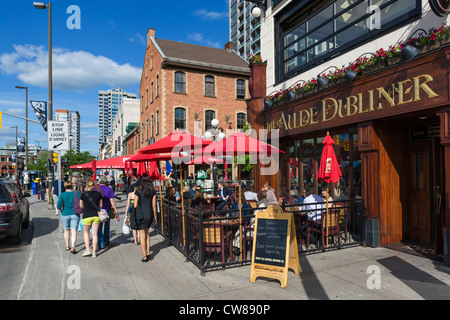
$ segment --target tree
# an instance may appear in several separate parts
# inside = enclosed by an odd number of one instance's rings
[[[71,166],[83,164],[92,162],[96,157],[91,155],[89,152],[79,153],[75,153],[75,151],[71,150],[70,150],[63,155],[61,160],[63,165],[62,173],[63,172],[71,172],[70,168]]]

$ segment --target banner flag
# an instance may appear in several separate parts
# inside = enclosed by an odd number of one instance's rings
[[[47,125],[48,127],[47,118],[47,102],[35,101],[30,101],[32,107],[39,121],[43,127],[46,132],[47,132]]]

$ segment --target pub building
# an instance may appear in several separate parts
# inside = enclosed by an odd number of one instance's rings
[[[262,23],[263,44],[261,53],[263,63],[250,63],[251,71],[250,90],[252,98],[247,101],[249,122],[254,129],[278,130],[280,146],[286,153],[279,158],[279,172],[271,176],[262,176],[255,170],[255,187],[260,188],[264,182],[269,182],[279,196],[286,191],[295,198],[301,196],[303,190],[308,188],[319,194],[321,186],[317,179],[324,139],[328,132],[335,140],[334,148],[343,176],[337,184],[332,185],[331,195],[334,201],[349,199],[364,199],[368,232],[374,232],[378,235],[367,242],[371,247],[386,246],[406,241],[433,249],[437,255],[444,255],[446,266],[450,265],[450,209],[450,40],[430,41],[419,49],[407,53],[406,42],[417,36],[416,30],[423,29],[420,40],[429,35],[430,28],[439,29],[447,20],[446,1],[351,1],[337,0],[331,1],[268,1]],[[348,66],[363,54],[370,60],[380,48],[393,48],[401,42],[401,58],[387,58],[381,63],[354,70],[353,79],[344,77],[321,82],[322,71],[331,66]],[[313,78],[313,88],[300,91],[291,90]],[[377,13],[378,28],[370,28],[370,22]],[[369,5],[375,5],[379,8],[368,10]]]

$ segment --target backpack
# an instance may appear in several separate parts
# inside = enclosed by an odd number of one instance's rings
[[[80,206],[80,199],[79,199],[77,191],[74,191],[74,211],[76,215],[80,215],[84,213],[84,208],[83,210]]]

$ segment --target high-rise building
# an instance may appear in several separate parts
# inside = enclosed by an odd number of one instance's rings
[[[99,91],[99,146],[106,142],[106,137],[113,136],[113,122],[119,108],[124,98],[137,99],[137,95],[128,93],[121,88],[117,87],[118,88],[111,89],[107,91]]]
[[[73,111],[57,109],[55,112],[54,121],[65,121],[69,122],[69,129],[70,141],[69,145],[71,150],[72,150],[76,153],[80,153],[80,115],[78,111]]]
[[[260,39],[261,31],[261,27],[260,18],[254,17],[251,13],[255,4],[253,3],[242,0],[229,0],[230,10],[230,40],[234,45],[234,49],[240,56],[248,61],[249,59],[248,55],[255,55],[260,54],[261,48],[261,43]]]

